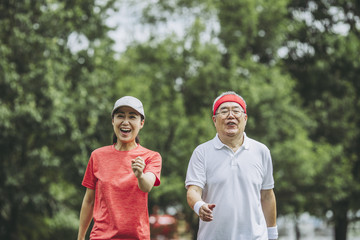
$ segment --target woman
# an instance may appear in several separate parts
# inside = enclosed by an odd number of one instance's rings
[[[90,240],[125,239],[150,239],[150,234],[148,210],[148,194],[153,186],[160,185],[161,158],[160,154],[145,148],[140,145],[137,135],[144,125],[145,117],[143,106],[140,100],[134,97],[129,96],[125,96],[116,101],[112,113],[112,123],[114,131],[114,138],[113,145],[102,147],[92,152],[84,177],[82,184],[87,188],[83,201],[80,214],[80,220],[78,236],[78,240],[84,240],[87,230],[93,217],[94,223],[90,236]]]

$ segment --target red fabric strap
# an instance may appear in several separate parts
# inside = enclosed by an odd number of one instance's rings
[[[214,103],[213,115],[215,115],[216,111],[221,104],[225,102],[235,102],[239,104],[243,108],[245,113],[246,113],[246,105],[243,99],[240,97],[236,95],[225,95],[218,100],[217,100],[215,104]]]

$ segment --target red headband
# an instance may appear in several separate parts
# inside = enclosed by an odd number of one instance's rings
[[[246,112],[246,105],[243,99],[240,97],[236,95],[232,95],[230,93],[229,95],[225,95],[215,102],[213,110],[213,115],[215,115],[216,111],[221,104],[225,102],[235,102],[239,104],[244,110],[245,114]]]

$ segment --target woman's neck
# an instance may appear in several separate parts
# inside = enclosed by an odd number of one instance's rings
[[[115,145],[115,149],[121,151],[129,151],[137,147],[137,143],[135,141],[127,143],[122,142],[118,141],[117,142]]]

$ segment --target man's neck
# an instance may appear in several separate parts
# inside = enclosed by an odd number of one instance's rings
[[[221,136],[219,134],[219,138],[221,141],[223,143],[233,150],[233,152],[235,152],[243,145],[244,139],[244,133],[233,136],[225,136],[227,135]]]

